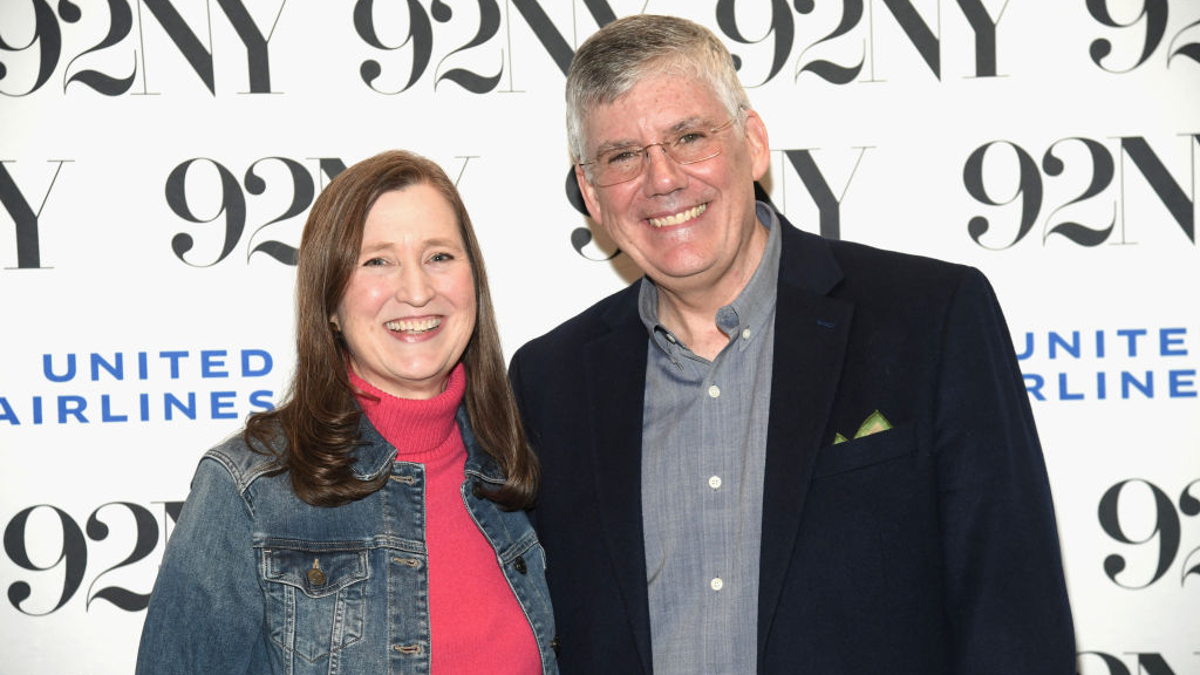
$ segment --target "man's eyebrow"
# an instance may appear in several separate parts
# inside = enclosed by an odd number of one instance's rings
[[[661,133],[666,137],[691,129],[703,126],[707,123],[705,117],[700,115],[693,115],[678,121]],[[638,148],[643,147],[641,143],[632,139],[624,139],[620,140],[607,141],[598,146],[594,152],[597,157],[609,151],[619,149]]]
[[[668,129],[672,133],[676,133],[702,126],[708,126],[712,125],[702,116],[698,115],[694,115],[678,122]]]
[[[600,156],[612,150],[634,148],[640,147],[639,142],[629,139],[625,140],[607,141],[603,143],[595,149],[594,156]]]

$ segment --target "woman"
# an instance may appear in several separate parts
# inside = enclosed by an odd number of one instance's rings
[[[557,673],[551,644],[555,628],[544,579],[544,555],[523,511],[535,493],[538,469],[523,434],[508,384],[480,251],[459,193],[436,163],[396,150],[373,157],[344,170],[316,199],[303,232],[297,271],[297,365],[287,400],[275,410],[251,416],[243,433],[204,455],[169,545],[151,598],[139,650],[137,673],[347,673]]]

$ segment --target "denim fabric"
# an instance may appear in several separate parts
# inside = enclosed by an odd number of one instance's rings
[[[364,499],[334,508],[311,506],[296,498],[287,472],[278,472],[272,458],[248,450],[240,435],[209,451],[201,460],[189,496],[168,545],[145,620],[137,662],[137,674],[369,674],[430,672],[430,631],[424,525],[424,470],[421,464],[394,461],[396,452],[363,417],[360,433],[365,443],[356,450],[355,473],[364,478],[391,473],[384,487]],[[475,484],[497,485],[503,482],[497,464],[479,448],[462,407],[456,416],[468,454],[461,493],[468,510],[495,551],[503,572],[533,629],[546,675],[558,673],[551,644],[556,632],[544,576],[546,558],[524,511],[507,512],[474,493]]]

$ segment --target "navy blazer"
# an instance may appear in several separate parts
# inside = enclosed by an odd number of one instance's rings
[[[1074,638],[1048,481],[1031,410],[1002,312],[986,279],[976,269],[817,237],[797,230],[781,216],[782,240],[765,474],[758,614],[758,672],[816,675],[1074,674]],[[510,372],[526,429],[542,464],[543,476],[534,518],[548,561],[547,573],[559,637],[559,662],[563,675],[651,673],[651,649],[640,492],[642,414],[649,338],[637,312],[637,282],[522,347],[513,358]],[[850,438],[876,409],[894,425],[892,429],[834,445],[835,434]]]

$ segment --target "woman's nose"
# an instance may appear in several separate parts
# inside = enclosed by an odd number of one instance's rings
[[[400,271],[396,295],[397,299],[413,306],[423,306],[434,296],[433,288],[427,272],[419,265],[404,265]]]

